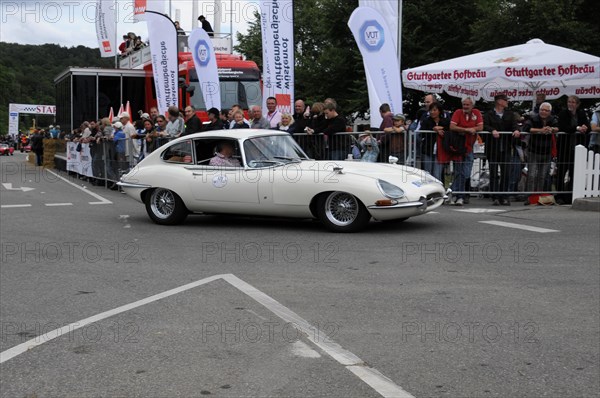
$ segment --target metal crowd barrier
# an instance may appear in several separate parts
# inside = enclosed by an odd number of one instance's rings
[[[522,132],[520,139],[513,139],[504,159],[490,162],[486,155],[494,148],[485,151],[485,145],[474,144],[472,156],[468,159],[470,171],[467,178],[470,182],[463,191],[455,190],[454,194],[507,195],[527,195],[542,191],[546,193],[561,194],[572,194],[574,153],[574,144],[584,136],[576,136],[559,133],[555,136],[555,153],[546,160],[548,172],[544,179],[543,187],[535,191],[527,189],[528,156],[527,149],[527,138],[530,134]],[[83,144],[78,153],[75,142],[66,143],[70,148],[69,158],[71,165],[67,170],[101,181],[106,187],[116,182],[148,153],[144,145],[140,148],[138,140],[126,140],[127,156],[118,156],[115,150],[115,143],[106,139],[100,143],[87,144]],[[400,163],[427,170],[443,182],[447,188],[452,187],[455,167],[463,167],[461,163],[450,161],[440,165],[435,155],[433,161],[438,167],[434,173],[431,160],[422,153],[421,142],[428,134],[437,134],[433,131],[420,130],[416,133],[412,131],[407,132],[400,138],[395,138],[395,133],[387,133],[376,131],[369,132],[379,143],[378,162],[387,162],[390,155],[400,158]],[[358,133],[340,132],[328,138],[322,134],[313,134],[301,133],[292,135],[309,157],[319,160],[342,160],[353,156],[352,146],[358,143]],[[158,138],[156,149],[169,142],[172,138]],[[486,136],[491,132],[478,132],[479,136],[490,145],[490,141]],[[500,186],[507,186],[506,190],[493,189]],[[492,172],[490,164],[497,168],[497,173]],[[492,174],[495,174],[496,182],[492,182]],[[508,174],[508,178],[502,176],[502,171]],[[512,134],[512,132],[500,132],[500,134]]]

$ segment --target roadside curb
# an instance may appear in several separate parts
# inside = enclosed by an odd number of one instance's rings
[[[583,198],[575,199],[572,204],[572,209],[582,211],[591,211],[600,212],[600,200],[599,196],[594,198]]]

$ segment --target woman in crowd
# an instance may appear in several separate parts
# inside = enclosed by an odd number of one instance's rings
[[[443,150],[442,140],[445,132],[449,130],[450,120],[446,118],[441,104],[434,102],[429,107],[429,115],[421,124],[421,130],[430,131],[434,131],[434,133],[421,133],[422,137],[421,153],[422,155],[423,169],[442,182],[443,159],[448,156],[445,156],[441,153]]]
[[[244,118],[244,113],[240,110],[238,110],[233,113],[234,122],[235,122],[232,128],[233,129],[248,129],[249,127],[247,123],[245,123]]]
[[[294,120],[292,115],[287,113],[283,113],[281,117],[281,122],[278,123],[278,125],[277,129],[281,131],[285,131],[291,134],[294,130]]]

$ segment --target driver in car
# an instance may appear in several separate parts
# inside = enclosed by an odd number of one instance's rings
[[[224,141],[218,144],[216,152],[214,157],[210,159],[209,165],[212,166],[237,167],[241,167],[240,161],[233,157],[234,153],[234,147],[232,143]]]

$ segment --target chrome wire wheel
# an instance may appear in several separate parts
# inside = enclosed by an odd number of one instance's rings
[[[176,200],[174,195],[171,191],[164,189],[155,189],[152,194],[150,199],[151,203],[151,208],[154,215],[158,218],[163,219],[167,219],[172,216],[175,210],[176,206]]]
[[[350,225],[358,218],[360,209],[358,200],[354,196],[344,192],[334,192],[328,196],[325,205],[325,214],[328,220],[334,225],[342,227]]]

